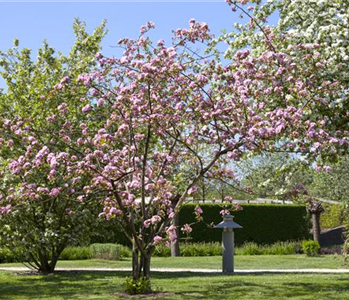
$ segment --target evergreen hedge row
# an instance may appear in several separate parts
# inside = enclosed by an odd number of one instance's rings
[[[243,227],[243,229],[235,229],[235,241],[239,246],[245,242],[254,242],[260,244],[272,244],[279,241],[283,241],[309,239],[310,222],[306,212],[305,206],[299,205],[259,204],[245,204],[242,211],[234,213],[235,221]],[[189,242],[220,242],[221,238],[222,230],[211,228],[207,225],[211,223],[217,224],[223,220],[219,213],[222,208],[218,203],[199,204],[203,211],[204,222],[200,222],[193,225],[193,230],[190,236]],[[107,221],[101,219],[90,241],[92,243],[116,243],[124,245],[129,245],[128,241],[122,232],[115,220]],[[192,223],[196,222],[194,212],[195,204],[185,204],[182,209],[179,216],[181,226],[186,223]],[[186,236],[181,234],[180,236],[183,240]]]
[[[234,212],[234,220],[244,228],[235,230],[235,243],[240,245],[246,242],[254,242],[260,244],[271,244],[279,241],[283,241],[309,239],[310,222],[306,212],[305,206],[301,205],[256,204],[245,204],[242,211]],[[204,221],[197,223],[192,226],[193,230],[190,236],[190,242],[212,242],[221,241],[222,230],[213,228],[208,226],[210,223],[217,224],[223,220],[219,212],[222,209],[218,203],[199,204],[203,211],[203,215]],[[194,209],[197,204],[188,204],[182,207],[179,217],[179,221],[181,226],[186,223],[195,223]],[[183,238],[186,236],[182,235],[179,237]]]

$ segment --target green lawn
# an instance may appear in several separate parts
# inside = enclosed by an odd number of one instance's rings
[[[302,275],[298,274],[280,275],[265,274],[261,275],[241,275],[227,276],[207,274],[202,274],[176,273],[154,273],[152,279],[153,289],[174,293],[174,294],[162,299],[215,299],[219,300],[232,299],[258,300],[287,299],[327,299],[339,300],[349,299],[349,280],[348,275],[330,275],[326,274],[320,275]],[[32,275],[19,275],[9,272],[0,272],[0,299],[12,300],[17,299],[50,299],[54,300],[63,299],[123,299],[112,294],[121,290],[123,279],[128,274],[124,272],[63,272],[48,276]]]
[[[287,269],[322,268],[343,268],[343,256],[330,255],[315,257],[307,257],[304,255],[282,255],[280,256],[274,255],[246,256],[238,255],[235,258],[235,269]],[[169,257],[165,258],[159,257],[154,257],[152,260],[152,267],[157,268],[163,267],[174,268],[187,268],[192,269],[199,268],[220,269],[221,267],[222,258],[218,256],[214,256],[212,257],[179,257],[173,258]],[[131,262],[129,258],[121,261],[92,260],[70,261],[58,261],[58,267],[70,267],[93,268],[106,268],[131,267]],[[17,263],[18,264],[0,264],[0,266],[23,266]]]
[[[152,272],[152,284],[154,290],[174,293],[164,298],[162,297],[156,299],[201,299],[225,300],[232,299],[258,300],[295,299],[339,300],[349,299],[349,274],[264,274],[228,275],[182,272],[174,273]],[[124,279],[130,272],[111,271],[66,271],[58,272],[53,275],[32,275],[22,272],[17,272],[0,271],[0,299],[12,300],[17,299],[106,299],[124,299],[113,294],[121,290]],[[342,268],[343,259],[339,256],[326,256],[311,258],[300,255],[287,255],[283,256],[236,256],[236,269],[301,268]],[[221,268],[221,257],[181,257],[177,258],[153,258],[152,267],[193,268]],[[59,261],[59,267],[95,267],[130,267],[130,260],[115,262],[99,260],[88,260],[84,261]],[[18,264],[0,264],[0,266],[21,266]]]

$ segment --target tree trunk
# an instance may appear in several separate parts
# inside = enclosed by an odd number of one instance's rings
[[[55,269],[59,256],[58,253],[57,255],[53,255],[53,256],[49,265],[50,265],[50,273],[53,273]]]
[[[173,219],[172,222],[173,225],[176,226],[176,230],[177,238],[176,240],[171,242],[171,256],[174,257],[179,257],[180,255],[179,235],[179,214],[177,213]]]
[[[202,184],[202,199],[203,203],[205,202],[206,198],[206,192],[205,181],[203,177]]]
[[[132,250],[132,276],[134,280],[137,280],[141,278],[141,277],[145,277],[146,279],[150,279],[150,270],[151,256],[155,248],[156,247],[151,247],[145,254],[145,255],[134,246]]]
[[[321,232],[320,223],[320,217],[321,213],[317,212],[312,214],[312,218],[313,236],[313,240],[319,242],[320,244],[320,236]]]
[[[140,267],[139,256],[139,252],[135,244],[133,244],[132,253],[132,276],[134,280],[137,280],[139,277]]]
[[[39,266],[38,271],[44,273],[52,273],[54,270],[54,268],[52,269],[48,259],[48,256],[46,252],[45,251],[41,251],[39,254]]]
[[[321,232],[320,223],[320,219],[321,213],[325,212],[324,211],[324,209],[321,203],[319,202],[314,201],[310,198],[308,202],[307,208],[306,208],[309,213],[311,214],[312,218],[312,224],[313,236],[313,240],[320,243],[320,236]]]
[[[141,270],[140,270],[143,276],[144,277],[148,279],[150,278],[150,268],[151,256],[152,255],[148,254],[145,256],[141,256],[141,258],[142,264],[141,262],[142,267]]]

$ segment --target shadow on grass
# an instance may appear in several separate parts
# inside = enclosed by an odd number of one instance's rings
[[[152,283],[155,288],[160,287],[163,291],[176,293],[165,299],[210,299],[214,300],[223,299],[281,299],[285,298],[296,299],[349,299],[349,282],[348,275],[332,275],[324,274],[320,275],[298,274],[245,274],[230,276],[219,274],[180,272],[176,273],[152,272]],[[21,273],[0,272],[0,299],[117,299],[113,294],[121,289],[125,277],[130,275],[130,272],[112,271],[59,271],[52,275],[32,275]]]

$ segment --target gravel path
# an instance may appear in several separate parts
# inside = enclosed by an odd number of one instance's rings
[[[236,274],[248,274],[271,273],[305,273],[328,274],[345,273],[349,274],[349,269],[321,269],[316,269],[243,269],[245,270],[237,269],[235,271]],[[151,271],[154,272],[162,272],[177,273],[181,272],[200,273],[222,273],[222,271],[217,269],[197,269],[175,268],[152,268]],[[113,272],[120,271],[131,271],[131,268],[56,268],[56,271],[93,271]],[[0,271],[27,271],[31,269],[24,267],[0,267]]]

